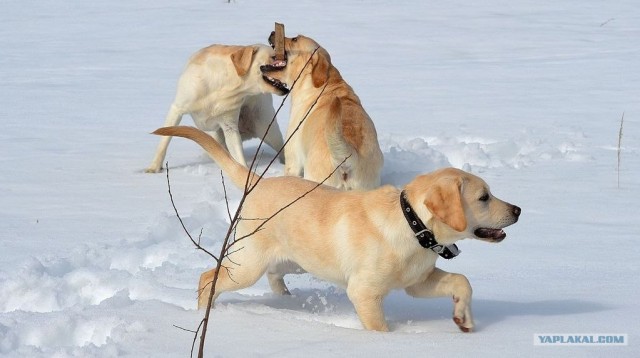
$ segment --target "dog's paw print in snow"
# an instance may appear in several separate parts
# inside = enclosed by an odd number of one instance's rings
[[[307,297],[302,304],[302,308],[306,309],[313,313],[327,312],[331,312],[335,310],[335,305],[329,302],[327,296],[329,295],[325,292],[317,290],[307,295]]]

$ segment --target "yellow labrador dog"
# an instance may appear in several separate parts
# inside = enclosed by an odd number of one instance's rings
[[[213,45],[202,49],[192,55],[178,82],[176,97],[166,117],[164,126],[174,126],[179,124],[183,115],[190,114],[196,126],[227,146],[232,156],[241,164],[246,165],[242,147],[242,140],[253,138],[262,138],[275,114],[271,93],[282,95],[289,92],[284,86],[276,86],[265,83],[260,70],[260,66],[270,62],[274,53],[273,49],[266,45],[239,46]],[[151,164],[146,171],[153,173],[160,171],[171,137],[166,137],[161,139]],[[274,121],[264,141],[277,151],[282,148],[283,140],[277,121]]]
[[[286,61],[276,61],[261,67],[267,82],[275,86],[287,85],[291,90],[291,111],[287,134],[291,139],[285,149],[285,174],[299,176],[318,182],[322,181],[340,164],[339,170],[325,183],[337,188],[348,189],[372,189],[380,186],[380,173],[383,163],[383,156],[378,143],[376,130],[372,121],[364,109],[358,97],[331,62],[329,53],[312,39],[301,35],[293,38],[285,38]],[[300,125],[299,133],[292,136],[293,131]],[[275,34],[273,32],[268,42],[273,43]],[[299,124],[308,112],[310,112],[304,122]],[[309,111],[316,99],[316,105]],[[340,165],[346,157],[347,161]],[[292,86],[298,76],[298,81]]]
[[[283,280],[283,268],[297,265],[309,273],[344,287],[364,327],[371,330],[387,331],[388,327],[383,314],[383,299],[393,289],[404,289],[409,295],[417,297],[453,296],[454,308],[453,319],[462,331],[471,331],[474,325],[470,306],[472,290],[466,276],[439,270],[435,265],[438,255],[449,259],[457,254],[456,241],[466,238],[476,238],[493,242],[500,242],[507,236],[502,229],[518,221],[520,208],[494,197],[482,179],[460,170],[449,168],[416,177],[402,190],[387,185],[371,191],[345,191],[322,185],[312,190],[318,184],[301,178],[290,176],[263,178],[246,199],[241,214],[243,218],[257,220],[241,220],[237,227],[237,238],[252,232],[268,217],[308,192],[306,196],[275,216],[253,235],[237,243],[243,248],[234,252],[223,264],[233,268],[231,278],[226,270],[220,272],[216,293],[241,289],[252,285],[266,272],[272,291],[282,294],[289,293]],[[244,187],[249,171],[237,162],[211,137],[193,127],[172,127],[155,130],[155,134],[190,138],[202,146],[238,187]],[[206,307],[208,289],[215,271],[202,273],[199,284],[199,308]]]

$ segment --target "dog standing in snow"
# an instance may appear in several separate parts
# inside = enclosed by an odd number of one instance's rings
[[[338,166],[340,167],[324,184],[343,189],[374,189],[380,185],[380,174],[383,163],[383,156],[378,143],[376,130],[372,121],[364,109],[358,97],[332,64],[330,54],[315,41],[307,37],[300,35],[293,38],[284,38],[285,60],[278,60],[262,67],[266,82],[277,87],[284,84],[291,88],[291,110],[287,136],[291,138],[285,149],[285,174],[299,176],[318,182],[322,181]],[[275,33],[272,33],[268,41],[273,44]],[[300,124],[299,132],[293,133]]]
[[[453,320],[463,332],[470,332],[474,326],[471,308],[472,289],[466,276],[443,271],[435,266],[438,257],[451,258],[457,255],[456,241],[466,238],[475,238],[492,242],[501,242],[506,236],[503,228],[517,222],[521,209],[492,195],[487,184],[477,176],[457,169],[448,168],[416,177],[401,190],[390,185],[367,191],[345,191],[324,185],[314,188],[317,183],[293,176],[262,178],[245,200],[240,216],[251,220],[239,220],[236,230],[237,238],[254,233],[238,243],[237,250],[223,260],[224,267],[233,267],[232,277],[226,269],[219,273],[214,300],[221,292],[237,290],[251,286],[266,272],[272,291],[281,294],[289,293],[282,277],[288,273],[299,273],[299,270],[284,270],[299,267],[317,277],[344,287],[364,327],[371,330],[387,331],[388,327],[384,317],[383,300],[392,289],[403,289],[413,297],[453,297]],[[189,138],[201,145],[237,187],[244,188],[246,182],[254,183],[257,175],[238,163],[214,140],[203,132],[191,127],[170,127],[157,129],[154,134]],[[202,273],[200,278],[198,308],[207,307],[207,295],[216,269]],[[305,197],[285,209],[257,230],[262,222],[306,193]]]
[[[175,98],[166,117],[164,126],[174,126],[179,124],[184,114],[190,114],[196,126],[226,146],[235,160],[246,166],[241,140],[253,138],[262,138],[275,115],[271,93],[282,95],[288,93],[287,87],[270,85],[264,81],[260,66],[270,62],[274,54],[272,47],[257,44],[250,46],[238,46],[214,45],[201,49],[190,58],[179,80]],[[160,142],[153,159],[146,172],[155,173],[160,171],[171,137],[163,137]],[[283,137],[277,122],[273,121],[264,141],[277,151],[283,147]]]

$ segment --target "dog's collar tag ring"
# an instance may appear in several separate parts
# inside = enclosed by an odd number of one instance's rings
[[[454,244],[446,246],[438,243],[434,235],[418,217],[414,212],[407,200],[406,193],[402,190],[400,197],[400,203],[404,216],[415,235],[420,245],[425,248],[432,250],[440,256],[446,259],[451,259],[459,255],[460,251],[457,246]]]

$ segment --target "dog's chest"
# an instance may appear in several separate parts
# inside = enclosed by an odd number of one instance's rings
[[[298,92],[292,100],[291,103],[290,128],[292,125],[297,126],[302,121],[308,122],[307,118],[312,117],[318,108],[325,107],[328,105],[326,97],[319,97],[319,93],[316,91],[308,91],[308,93],[303,91],[304,92]]]
[[[402,259],[402,264],[397,266],[394,275],[399,283],[397,288],[404,288],[425,280],[435,267],[435,263],[438,257],[425,251],[423,252],[419,251]]]
[[[306,117],[308,117],[313,109],[312,107],[310,110],[309,106],[304,106],[303,104],[296,101],[296,103],[292,103],[291,113],[290,116],[289,129],[292,130],[299,126],[301,127],[304,126],[304,122],[300,124],[303,120],[306,121]]]

